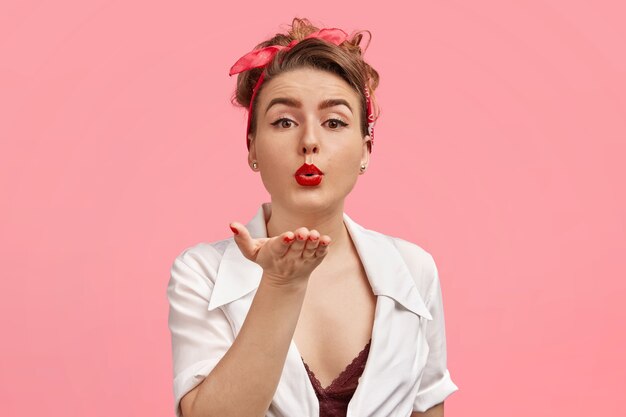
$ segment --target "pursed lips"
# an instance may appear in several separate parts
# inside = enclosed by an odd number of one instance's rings
[[[322,171],[313,164],[307,164],[305,163],[297,170],[294,176],[296,181],[299,185],[306,186],[316,186],[320,184],[324,175]]]
[[[296,176],[300,175],[309,176],[319,175],[323,175],[323,172],[313,164],[307,164],[305,163],[297,170],[295,174]]]

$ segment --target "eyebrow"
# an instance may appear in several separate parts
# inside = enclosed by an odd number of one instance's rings
[[[278,97],[272,99],[269,103],[266,109],[265,113],[267,113],[272,106],[276,104],[283,104],[292,107],[298,108],[302,108],[302,103],[296,99],[284,97]],[[352,113],[353,110],[349,103],[344,99],[326,99],[319,103],[318,110],[322,110],[331,107],[342,105],[346,106]]]

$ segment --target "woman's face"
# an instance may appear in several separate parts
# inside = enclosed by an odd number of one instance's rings
[[[360,97],[342,78],[329,72],[308,68],[301,68],[281,74],[268,81],[256,98],[256,136],[250,135],[249,165],[256,161],[264,184],[272,198],[272,202],[278,202],[292,209],[314,211],[342,203],[355,184],[362,164],[367,166],[369,161],[368,143],[370,136],[361,137]],[[323,173],[320,184],[315,185],[314,177],[305,178],[296,176],[296,171],[305,163],[314,165]]]

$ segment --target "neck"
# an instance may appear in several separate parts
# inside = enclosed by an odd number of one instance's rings
[[[301,227],[306,227],[309,231],[314,229],[322,235],[328,235],[332,238],[331,247],[336,248],[333,252],[349,243],[349,235],[343,220],[343,214],[344,206],[343,202],[336,206],[321,209],[317,208],[307,211],[296,210],[273,201],[271,204],[271,211],[269,221],[266,222],[267,226],[268,237],[273,237],[287,231],[295,232],[295,230]]]

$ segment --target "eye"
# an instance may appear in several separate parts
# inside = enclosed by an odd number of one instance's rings
[[[279,125],[279,127],[284,128],[289,128],[291,127],[296,123],[290,119],[283,117],[271,123],[272,126],[276,126]]]
[[[328,126],[330,128],[333,130],[338,130],[339,127],[346,127],[349,125],[343,121],[339,119],[334,118],[332,119],[327,120]]]

